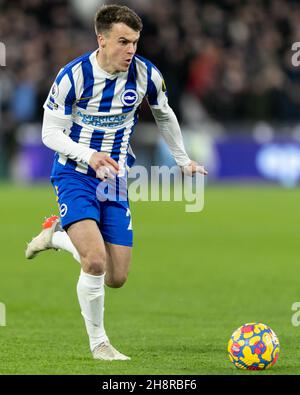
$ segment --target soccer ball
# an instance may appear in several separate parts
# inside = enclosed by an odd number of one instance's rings
[[[279,341],[273,330],[266,325],[261,323],[247,323],[234,331],[228,343],[228,351],[231,362],[239,369],[258,370],[268,369],[275,364],[278,358],[280,348],[279,347]]]

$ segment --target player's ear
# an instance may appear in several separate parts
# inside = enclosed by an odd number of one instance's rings
[[[105,38],[103,34],[98,34],[97,37],[98,44],[100,48],[105,48],[106,44],[106,42]]]

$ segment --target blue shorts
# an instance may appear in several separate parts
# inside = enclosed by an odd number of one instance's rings
[[[92,219],[96,221],[98,225],[103,238],[107,242],[114,244],[128,246],[132,247],[133,239],[133,234],[131,222],[131,216],[128,198],[126,188],[126,198],[119,200],[110,200],[100,201],[97,195],[98,188],[101,181],[96,178],[70,170],[64,170],[51,175],[51,181],[56,193],[59,206],[62,227],[66,230],[71,224],[85,219]]]

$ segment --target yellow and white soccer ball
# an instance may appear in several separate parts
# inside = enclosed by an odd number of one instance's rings
[[[260,370],[268,369],[275,364],[278,358],[280,347],[278,338],[272,329],[266,325],[261,323],[247,323],[234,331],[228,343],[228,351],[231,362],[239,369]]]

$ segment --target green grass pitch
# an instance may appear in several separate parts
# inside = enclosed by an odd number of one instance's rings
[[[0,302],[5,303],[7,311],[7,325],[0,327],[0,374],[230,374],[300,374],[300,328],[292,325],[292,304],[300,300],[300,212],[299,207],[300,189],[284,190],[275,187],[257,186],[211,186],[206,188],[204,210],[199,213],[184,213],[184,203],[171,202],[151,203],[140,202],[131,204],[135,236],[134,256],[128,281],[122,289],[106,289],[105,327],[114,346],[132,357],[131,361],[117,362],[94,361],[91,357],[83,320],[80,313],[75,290],[80,267],[67,252],[46,251],[32,261],[26,261],[23,254],[26,241],[39,232],[42,218],[58,211],[51,186],[21,187],[2,185],[0,189],[1,209],[0,231],[1,243],[0,288]],[[234,329],[245,323],[254,321],[266,323],[278,334],[281,347],[278,362],[271,370],[260,372],[246,372],[237,370],[230,362],[227,355],[227,343]]]

